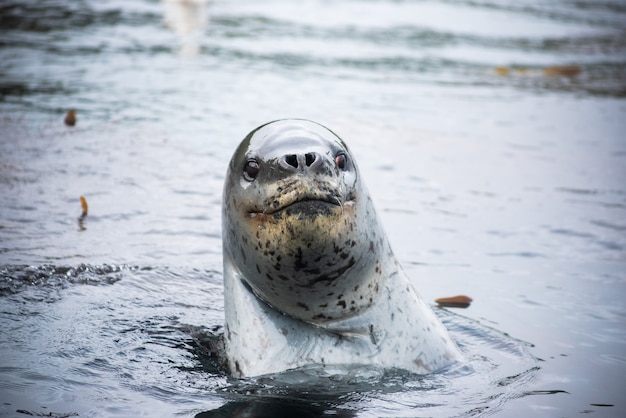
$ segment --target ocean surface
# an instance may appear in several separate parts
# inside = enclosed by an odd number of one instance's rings
[[[619,0],[441,0],[228,0],[106,1],[4,0],[0,2],[0,417],[277,417],[281,416],[400,417],[539,417],[626,417],[626,4]],[[228,161],[242,137],[260,124],[285,117],[307,118],[324,124],[342,137],[354,153],[395,252],[420,294],[430,302],[468,359],[432,375],[417,376],[399,370],[310,368],[252,379],[231,379],[221,371],[214,352],[223,322],[221,219],[222,187]],[[435,298],[465,294],[474,300],[467,309],[438,308]],[[74,127],[63,123],[69,109],[77,114]],[[81,216],[81,195],[88,204],[88,216]]]

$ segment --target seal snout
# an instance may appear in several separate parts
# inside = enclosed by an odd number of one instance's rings
[[[305,152],[307,153],[287,154],[278,160],[281,168],[288,172],[294,173],[297,172],[303,172],[318,173],[323,172],[327,169],[324,166],[324,161],[320,154],[316,152]]]

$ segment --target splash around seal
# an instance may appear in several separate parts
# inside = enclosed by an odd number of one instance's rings
[[[401,368],[420,373],[432,372],[461,358],[460,353],[432,311],[415,292],[391,251],[353,157],[346,145],[334,132],[314,122],[303,120],[279,120],[261,126],[246,136],[231,159],[224,187],[223,236],[225,302],[225,349],[231,374],[242,377],[272,373],[311,364],[359,364]]]

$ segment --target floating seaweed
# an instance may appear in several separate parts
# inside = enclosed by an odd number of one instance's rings
[[[67,126],[75,126],[76,122],[76,114],[75,110],[71,109],[66,113],[64,120],[64,121]]]
[[[82,212],[78,219],[79,228],[81,231],[86,229],[83,224],[84,220],[88,214],[88,205],[85,197],[81,195],[80,197],[80,201],[82,210]]]
[[[522,76],[552,76],[575,77],[581,73],[581,67],[576,65],[564,65],[560,66],[534,67],[510,67],[500,66],[494,68],[495,73],[501,76],[517,75]]]
[[[461,308],[465,308],[469,307],[473,299],[464,295],[458,295],[451,297],[445,297],[436,299],[435,301],[440,307]]]

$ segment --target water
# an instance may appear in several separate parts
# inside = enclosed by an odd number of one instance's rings
[[[624,393],[626,365],[626,182],[626,7],[619,1],[339,1],[216,1],[212,3],[136,1],[3,1],[0,12],[0,416],[21,417],[28,413],[89,416],[275,416],[279,415],[400,416],[625,416]],[[220,374],[211,351],[222,320],[220,207],[223,178],[229,158],[244,134],[262,123],[282,117],[306,117],[327,125],[345,139],[356,156],[396,253],[425,300],[466,293],[475,300],[468,310],[437,311],[467,355],[468,362],[431,376],[419,377],[396,371],[360,370],[323,377],[314,369],[242,382]],[[62,121],[69,108],[77,110],[77,126],[69,128]],[[79,224],[81,194],[87,198],[90,214]]]

